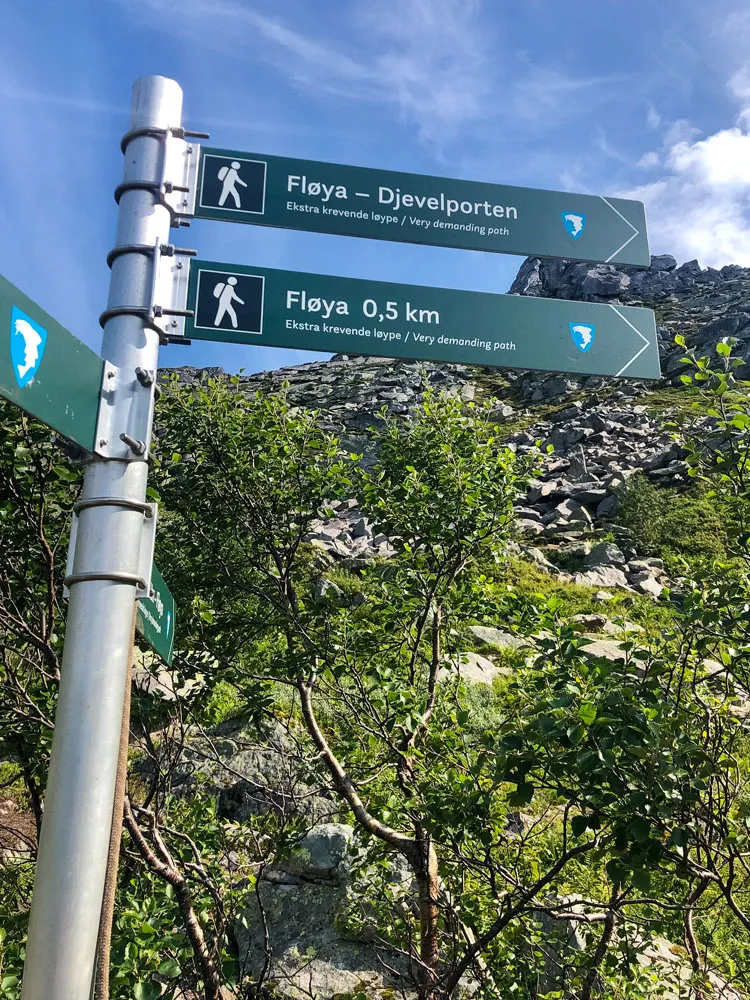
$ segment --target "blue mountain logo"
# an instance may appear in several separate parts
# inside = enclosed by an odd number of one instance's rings
[[[590,349],[593,344],[595,335],[595,326],[591,324],[571,323],[569,325],[572,340],[581,352],[585,353]]]
[[[13,306],[11,314],[10,329],[10,358],[16,380],[21,389],[32,381],[40,366],[47,341],[47,331],[17,306]]]
[[[577,239],[583,234],[586,224],[586,214],[567,212],[561,212],[562,220],[566,230],[572,239]]]

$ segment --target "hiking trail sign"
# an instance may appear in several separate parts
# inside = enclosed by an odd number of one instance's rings
[[[195,210],[195,217],[291,229],[531,256],[548,256],[589,261],[649,266],[650,260],[643,203],[637,201],[438,177],[204,147],[201,151]]]
[[[95,451],[104,366],[103,359],[73,335],[10,282],[0,275],[0,395],[87,450]],[[167,663],[171,663],[176,612],[174,600],[158,570],[154,565],[151,578],[152,596],[138,600],[137,627],[142,636]]]
[[[0,395],[19,406],[66,437],[90,451],[94,450],[104,363],[102,359],[5,278],[0,275]]]
[[[167,664],[171,666],[175,634],[176,605],[174,599],[158,569],[153,565],[151,579],[152,596],[137,601],[137,610],[136,627],[146,641]]]
[[[648,379],[661,377],[653,311],[644,308],[436,288],[194,260],[191,266],[187,306],[195,312],[186,327],[188,338],[336,353],[352,353],[502,367]]]

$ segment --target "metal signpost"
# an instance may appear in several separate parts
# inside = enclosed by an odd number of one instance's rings
[[[653,311],[642,308],[465,291],[364,280],[196,260],[191,265],[188,303],[194,314],[185,327],[190,338],[329,352],[355,353],[505,367],[649,379],[661,377]]]
[[[104,372],[94,449],[84,477],[71,570],[65,580],[70,592],[54,737],[29,927],[23,983],[23,1000],[87,1000],[91,988],[109,844],[127,669],[131,655],[132,625],[136,598],[150,596],[142,551],[154,511],[145,496],[159,341],[171,330],[176,261],[169,245],[170,226],[177,221],[190,151],[181,126],[182,91],[175,82],[162,77],[144,77],[134,84],[129,131],[122,142],[125,155],[124,181],[116,191],[119,209],[116,246],[109,258],[112,270],[108,306],[102,317]],[[26,308],[29,300],[20,300],[33,332],[21,333],[30,357],[48,317]],[[55,376],[42,380],[43,356],[38,389],[52,386]]]
[[[507,253],[648,266],[650,262],[643,203],[637,201],[420,175],[205,147],[201,152],[195,217],[333,234]]]

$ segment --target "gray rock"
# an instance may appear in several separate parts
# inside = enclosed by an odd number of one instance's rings
[[[610,516],[616,512],[618,504],[618,500],[615,495],[607,497],[599,503],[596,509],[596,518],[605,518]]]
[[[599,567],[607,566],[624,565],[626,561],[624,554],[616,544],[611,542],[601,542],[593,548],[584,561],[584,566],[589,569]]]
[[[287,858],[279,866],[283,871],[317,878],[330,877],[344,870],[351,846],[354,830],[350,825],[335,823],[324,823],[313,827],[302,839]]]
[[[371,533],[368,523],[366,518],[362,517],[352,522],[350,528],[350,533],[353,538],[359,538],[368,537]]]
[[[343,597],[343,591],[333,582],[325,578],[319,578],[316,582],[314,589],[314,595],[315,599],[320,600],[324,599],[331,600],[336,600]]]
[[[510,649],[515,650],[520,648],[527,644],[524,640],[504,630],[497,628],[479,625],[473,625],[468,628],[469,633],[482,645],[491,647],[497,649]]]
[[[630,284],[629,276],[620,272],[610,265],[603,264],[596,266],[587,272],[581,284],[582,292],[587,296],[609,298],[618,297]]]
[[[272,811],[282,816],[301,816],[312,823],[326,821],[337,816],[338,806],[316,791],[318,784],[315,775],[296,763],[299,755],[280,723],[275,723],[259,736],[255,728],[240,720],[230,720],[207,731],[206,736],[195,734],[189,736],[185,755],[190,767],[173,775],[171,789],[177,796],[190,795],[196,786],[215,795],[220,817],[236,822],[243,822],[251,817]]]
[[[534,520],[527,518],[519,518],[516,523],[518,530],[526,534],[539,534],[544,532],[544,525],[541,524],[539,520]]]
[[[596,638],[592,638],[582,649],[583,654],[587,657],[596,658],[603,658],[613,661],[624,660],[626,657],[626,652],[621,648],[621,644],[616,641]]]
[[[655,598],[659,598],[664,588],[662,584],[652,577],[650,576],[645,579],[639,581],[636,586],[636,589]]]
[[[604,565],[584,572],[574,574],[573,578],[573,582],[580,585],[599,588],[610,587],[628,588],[628,582],[624,573],[616,567],[611,565]]]
[[[439,679],[444,682],[454,678],[457,674],[466,682],[475,684],[479,683],[491,685],[496,677],[513,673],[509,669],[499,667],[489,658],[474,652],[464,652],[445,657],[448,665],[439,670]]]
[[[667,272],[672,271],[677,267],[677,261],[672,255],[666,254],[661,255],[652,255],[650,267],[655,271],[659,272],[663,271]]]
[[[264,968],[266,958],[263,945],[265,924],[272,956],[266,985],[277,995],[294,1000],[307,1000],[353,994],[364,990],[368,996],[377,996],[381,990],[395,988],[394,978],[385,970],[374,945],[364,940],[355,940],[338,930],[338,921],[347,904],[347,888],[338,880],[308,882],[288,876],[286,882],[267,877],[261,879],[259,886],[262,914],[256,897],[250,896],[251,902],[234,925],[240,968],[245,975],[257,977]],[[402,972],[406,971],[398,955],[388,955],[388,964]]]

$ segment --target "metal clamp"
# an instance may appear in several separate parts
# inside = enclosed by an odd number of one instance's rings
[[[87,573],[72,574],[65,577],[63,583],[64,588],[69,592],[70,587],[77,583],[96,581],[102,580],[116,582],[131,584],[135,585],[139,591],[150,589],[144,579],[140,576],[123,572],[85,572]]]
[[[77,501],[73,506],[73,513],[77,514],[86,509],[98,507],[113,506],[125,509],[140,511],[146,518],[150,518],[154,516],[154,505],[150,503],[137,501],[125,498],[97,497]]]
[[[156,138],[162,142],[162,165],[161,176],[158,181],[132,180],[123,182],[115,190],[115,199],[118,204],[123,194],[132,190],[150,191],[159,203],[169,211],[172,228],[188,224],[194,213],[200,146],[186,142],[187,138],[210,138],[208,133],[187,130],[181,127],[157,128],[143,127],[130,130],[122,137],[121,148],[124,154],[131,140],[145,137]]]
[[[129,142],[136,138],[147,137],[164,138],[168,133],[179,139],[193,138],[208,139],[211,133],[187,130],[182,127],[173,127],[166,129],[151,127],[140,127],[131,130],[124,134],[120,143],[120,147],[123,154],[125,154]]]
[[[130,373],[105,361],[94,448],[96,454],[104,458],[126,461],[147,461],[151,438],[156,385],[156,372],[141,370]]]
[[[153,565],[158,509],[156,503],[145,503],[124,498],[96,497],[78,501],[73,508],[74,515],[71,526],[65,577],[63,581],[63,595],[69,597],[70,587],[78,583],[102,580],[133,585],[136,589],[136,599],[151,597],[152,591],[150,583]],[[84,569],[76,572],[75,559],[80,512],[86,509],[110,506],[120,507],[125,510],[136,510],[144,516],[139,550],[138,569],[137,573],[115,570]]]
[[[193,315],[193,311],[186,308],[188,292],[189,268],[181,258],[194,256],[197,251],[175,247],[171,244],[162,245],[158,239],[152,247],[141,245],[125,245],[113,249],[107,257],[109,265],[120,256],[129,253],[137,253],[153,258],[148,306],[117,306],[106,310],[98,317],[102,329],[111,318],[128,315],[142,319],[145,326],[158,333],[161,344],[184,338],[184,319]],[[162,296],[170,302],[170,306],[162,306],[156,300]]]

